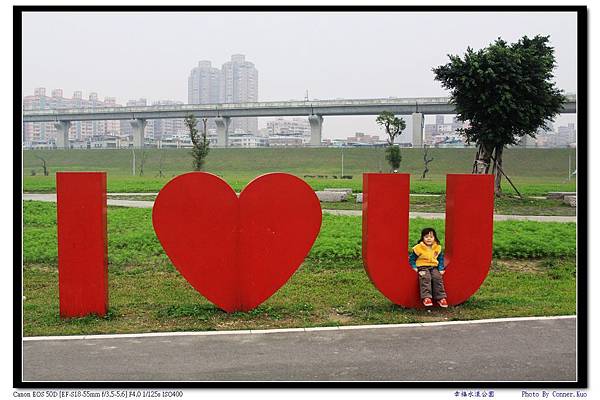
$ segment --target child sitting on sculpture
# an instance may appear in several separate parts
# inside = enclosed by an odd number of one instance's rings
[[[448,307],[444,285],[442,276],[445,271],[443,251],[438,238],[436,232],[433,228],[424,228],[421,233],[421,237],[418,242],[412,249],[409,259],[410,265],[418,274],[420,290],[420,296],[424,306],[428,307],[433,306],[432,298],[439,306],[444,308]]]

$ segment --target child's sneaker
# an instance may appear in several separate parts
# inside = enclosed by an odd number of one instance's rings
[[[433,303],[431,298],[426,298],[424,299],[423,300],[423,305],[427,307],[433,306]]]
[[[443,298],[439,300],[438,299],[437,303],[440,307],[445,308],[449,307],[448,306],[448,304],[446,298]]]

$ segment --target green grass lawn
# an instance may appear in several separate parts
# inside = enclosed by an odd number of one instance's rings
[[[206,162],[206,170],[213,173],[228,175],[258,175],[262,173],[277,171],[303,175],[342,175],[342,148],[259,148],[252,149],[228,148],[210,149]],[[24,175],[30,175],[32,168],[39,175],[41,171],[41,162],[36,155],[46,159],[51,172],[59,170],[104,170],[113,175],[130,175],[132,171],[132,150],[28,150],[23,152]],[[503,168],[509,176],[551,177],[559,179],[566,179],[568,175],[568,160],[570,154],[574,168],[576,157],[575,149],[537,149],[509,148],[504,151]],[[144,157],[144,172],[146,176],[153,177],[157,174],[162,157],[163,173],[168,176],[175,175],[191,170],[192,160],[189,149],[147,149],[135,151],[138,171],[140,160]],[[434,148],[429,150],[429,155],[435,159],[429,164],[430,174],[442,176],[448,173],[470,173],[476,148]],[[365,172],[385,172],[388,168],[385,161],[383,148],[344,148],[344,175],[359,175]],[[402,160],[400,172],[415,174],[415,178],[420,177],[423,170],[423,149],[413,148],[402,149]]]
[[[531,221],[496,221],[494,225],[493,256],[500,258],[537,258],[545,256],[574,257],[576,253],[576,223],[543,223]],[[152,209],[145,209],[118,207],[108,207],[108,238],[109,264],[115,266],[168,264],[169,261],[155,235],[151,219]],[[24,207],[23,255],[25,264],[57,264],[56,216],[56,204],[25,200]],[[318,237],[307,258],[318,261],[345,260],[359,260],[362,255],[362,218],[358,216],[339,216],[324,213],[322,226]],[[441,219],[433,220],[416,218],[409,221],[409,243],[416,242],[423,227],[432,225],[443,239],[445,228],[445,221]]]
[[[176,175],[167,178],[163,178],[113,175],[109,173],[107,177],[107,193],[156,193]],[[576,192],[576,181],[563,181],[552,178],[539,177],[535,179],[524,177],[513,177],[513,181],[522,195],[527,196],[544,196],[549,192]],[[355,176],[351,179],[328,179],[308,178],[298,175],[315,190],[323,190],[327,188],[351,188],[355,194],[362,192],[362,175]],[[410,188],[411,193],[422,194],[445,194],[445,175],[434,177],[425,181],[411,179]],[[55,176],[25,176],[23,186],[24,192],[41,193],[56,193]],[[242,191],[247,184],[259,175],[221,175],[236,192]],[[505,182],[502,186],[504,193],[511,195],[515,194],[514,190]]]
[[[490,274],[479,291],[464,304],[444,310],[424,311],[403,309],[390,303],[370,282],[361,266],[361,217],[324,215],[320,234],[304,263],[284,287],[257,309],[248,313],[226,314],[209,303],[180,276],[164,253],[152,229],[150,209],[108,207],[108,233],[110,310],[106,317],[88,317],[62,321],[58,316],[58,288],[56,238],[56,204],[26,201],[24,205],[23,271],[24,293],[24,332],[25,336],[191,330],[249,329],[382,323],[399,323],[539,315],[575,314],[576,272],[576,224],[544,223],[524,221],[506,221],[494,223],[494,260]],[[444,235],[444,220],[411,219],[410,224],[410,243],[415,242],[423,226],[434,226],[442,239]]]
[[[575,280],[576,268],[574,258],[521,261],[496,259],[486,280],[478,292],[463,304],[443,310],[435,308],[431,311],[404,309],[391,303],[371,284],[359,261],[332,263],[325,268],[313,261],[306,261],[284,286],[261,306],[250,312],[228,314],[218,309],[196,292],[173,267],[129,266],[125,268],[109,268],[109,314],[105,317],[92,316],[65,320],[59,319],[58,298],[58,275],[55,267],[27,265],[24,270],[24,336],[211,330],[254,329],[424,322],[546,315],[570,315],[576,312]]]
[[[206,171],[222,176],[236,191],[240,191],[255,177],[267,172],[287,172],[301,177],[316,190],[332,187],[350,187],[356,192],[362,192],[362,174],[368,172],[387,172],[382,148],[344,148],[344,175],[352,176],[352,179],[341,179],[341,148],[243,149],[227,149],[211,149],[206,162]],[[157,192],[173,177],[191,170],[191,157],[187,149],[145,149],[144,176],[132,176],[132,150],[29,150],[23,152],[23,168],[24,190],[31,192],[55,192],[55,182],[53,174],[57,171],[107,171],[108,192]],[[544,195],[550,191],[576,191],[575,179],[568,180],[568,166],[569,154],[575,166],[575,149],[533,149],[511,148],[505,150],[503,167],[523,195]],[[470,173],[475,149],[465,148],[461,149],[432,149],[429,154],[435,158],[430,164],[430,173],[426,179],[420,179],[423,168],[422,149],[402,149],[403,158],[400,172],[411,174],[411,193],[445,193],[445,176],[449,173]],[[41,164],[36,155],[46,159],[50,169],[50,176],[41,176]],[[502,188],[508,193],[515,192],[505,181]],[[136,162],[142,158],[141,150],[136,150]],[[163,177],[158,174],[161,157]]]
[[[560,200],[528,198],[521,199],[510,196],[495,198],[494,213],[504,215],[535,215],[558,216],[576,216],[576,208],[568,205]],[[437,197],[429,196],[410,196],[410,212],[445,212],[446,202],[446,198],[442,195]],[[339,210],[362,210],[362,203],[356,203],[356,196],[350,196],[347,201],[326,203],[321,203],[322,209]],[[122,196],[121,198],[136,200],[142,200],[141,196],[132,196],[126,197]],[[147,200],[154,200],[155,196],[142,196]],[[113,197],[109,198],[119,198],[119,196]]]

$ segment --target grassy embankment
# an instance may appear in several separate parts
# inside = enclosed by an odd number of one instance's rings
[[[289,149],[212,149],[207,158],[206,171],[220,175],[237,191],[241,191],[254,177],[267,172],[287,172],[303,178],[317,191],[329,187],[351,187],[354,192],[362,192],[362,173],[387,171],[382,148],[344,148],[344,175],[351,175],[353,179],[341,179],[342,150],[338,148],[293,148]],[[144,149],[144,176],[132,176],[132,150],[46,150],[24,151],[24,191],[29,192],[55,192],[55,179],[53,175],[56,171],[106,171],[108,192],[157,192],[173,177],[191,170],[191,157],[187,149]],[[529,196],[542,196],[551,191],[575,191],[575,179],[568,180],[568,159],[571,155],[573,169],[575,164],[575,149],[532,149],[512,148],[505,151],[503,168],[521,192]],[[445,193],[445,176],[449,173],[470,173],[475,150],[474,148],[458,149],[430,149],[430,155],[435,159],[429,164],[430,172],[425,180],[420,179],[423,169],[423,149],[402,149],[403,158],[400,172],[411,173],[411,193]],[[47,177],[41,176],[41,163],[36,154],[47,160],[51,175]],[[137,172],[142,157],[141,150],[136,150]],[[507,193],[515,193],[506,181],[502,186]],[[158,177],[158,169],[162,162],[163,177]],[[33,170],[37,175],[31,176]]]
[[[250,329],[390,323],[401,323],[542,315],[575,314],[576,248],[575,224],[544,223],[511,221],[495,223],[493,261],[490,273],[479,291],[464,304],[444,310],[436,309],[430,312],[406,309],[393,305],[371,284],[362,267],[361,256],[361,218],[324,215],[322,229],[316,242],[306,260],[285,286],[253,312],[227,314],[219,310],[197,293],[173,267],[156,238],[151,224],[151,210],[109,207],[108,215],[110,311],[106,317],[88,317],[62,321],[58,316],[58,288],[56,230],[56,209],[54,204],[28,201],[24,205],[24,328],[25,336],[194,330]],[[434,226],[440,235],[444,236],[444,220],[415,220],[410,221],[410,242],[416,241],[419,230],[425,225]]]

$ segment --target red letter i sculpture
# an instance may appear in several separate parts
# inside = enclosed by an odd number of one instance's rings
[[[84,316],[90,314],[106,315],[108,307],[107,239],[106,190],[106,172],[57,172],[56,177],[57,200],[58,252],[59,288],[60,316],[64,318]]]

